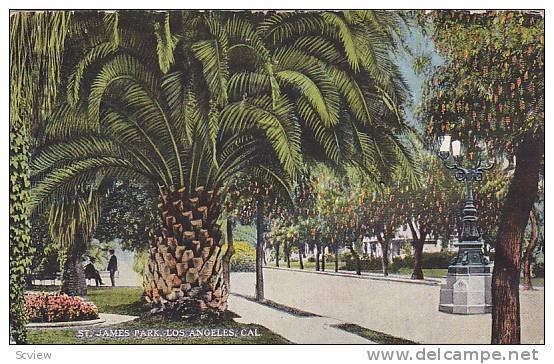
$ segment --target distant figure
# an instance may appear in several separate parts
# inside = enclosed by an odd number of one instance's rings
[[[110,274],[110,278],[112,286],[113,287],[115,287],[115,272],[118,270],[117,265],[117,259],[115,255],[115,251],[112,249],[109,250],[110,257],[107,269],[108,270]]]
[[[89,262],[85,267],[85,278],[88,279],[95,279],[96,285],[96,286],[103,285],[103,284],[99,271],[95,268],[94,264],[95,262],[95,258],[91,257],[90,258]]]

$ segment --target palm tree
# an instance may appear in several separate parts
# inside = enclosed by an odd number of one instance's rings
[[[221,233],[219,224],[225,188],[239,173],[261,173],[284,188],[289,188],[304,160],[324,160],[336,166],[354,165],[372,178],[381,179],[395,169],[409,166],[411,158],[402,141],[402,134],[406,129],[396,105],[402,102],[403,95],[400,78],[388,58],[390,34],[381,32],[382,22],[371,12],[280,13],[276,14],[168,12],[153,14],[137,23],[154,27],[154,37],[130,31],[137,21],[135,13],[119,15],[120,36],[118,46],[98,44],[90,48],[75,67],[68,83],[68,101],[53,117],[52,130],[60,130],[72,124],[63,137],[45,144],[35,156],[32,165],[36,182],[33,192],[34,205],[60,200],[69,190],[77,188],[100,174],[105,177],[133,178],[159,187],[160,228],[151,234],[148,265],[145,271],[145,291],[149,300],[163,307],[178,307],[189,304],[201,311],[222,311],[226,309],[227,293],[221,267]]]
[[[100,204],[98,191],[91,189],[88,196],[82,194],[66,196],[50,205],[50,209],[48,213],[49,219],[48,219],[50,235],[60,249],[60,253],[63,257],[63,262],[62,283],[60,288],[60,292],[70,295],[86,296],[87,292],[87,288],[83,265],[83,260],[84,254],[88,247],[99,218]]]

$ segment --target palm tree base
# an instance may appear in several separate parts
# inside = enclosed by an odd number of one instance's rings
[[[144,279],[145,297],[154,307],[158,311],[186,312],[188,314],[204,314],[208,312],[217,313],[226,311],[228,293],[222,272],[222,257],[221,246],[223,241],[221,232],[216,222],[219,212],[214,191],[205,191],[203,187],[198,187],[189,198],[183,188],[169,193],[161,189],[159,206],[163,222],[158,232],[151,234],[149,257],[145,271]]]

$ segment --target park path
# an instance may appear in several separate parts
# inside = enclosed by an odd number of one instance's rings
[[[327,317],[313,316],[299,316],[274,308],[254,302],[252,300],[239,296],[231,294],[228,300],[230,310],[242,317],[234,319],[238,322],[248,324],[252,323],[261,325],[282,336],[292,342],[298,344],[372,344],[374,343],[359,336],[332,326],[344,323],[339,320]]]
[[[307,271],[295,271],[271,269],[265,268],[264,273],[265,298],[280,304],[344,322],[356,324],[363,327],[420,343],[431,344],[490,344],[491,326],[491,314],[479,315],[455,315],[438,312],[440,285],[419,284],[388,280],[362,279],[343,275],[323,274]],[[522,343],[544,343],[544,289],[533,291],[520,291],[521,308]],[[232,273],[231,278],[231,291],[242,295],[253,296],[255,292],[255,273]],[[231,304],[230,309],[235,310]]]

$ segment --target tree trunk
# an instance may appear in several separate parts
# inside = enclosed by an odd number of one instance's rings
[[[422,256],[424,244],[424,242],[420,239],[416,240],[415,239],[414,252],[414,264],[413,271],[411,277],[411,279],[416,280],[423,280],[424,278],[423,272],[422,269]]]
[[[152,232],[147,266],[144,275],[144,286],[147,300],[161,310],[170,309],[179,309],[186,306],[194,316],[206,312],[218,314],[226,310],[227,304],[228,290],[223,276],[221,247],[223,243],[222,234],[217,223],[221,210],[217,202],[217,191],[206,191],[202,186],[187,194],[184,187],[174,191],[168,191],[161,186],[159,204],[162,220],[162,224],[156,233]]]
[[[516,165],[514,173],[504,205],[497,235],[495,247],[495,261],[492,282],[492,344],[520,344],[520,317],[519,288],[521,265],[522,240],[532,207],[537,195],[540,165],[543,153],[543,142],[540,137],[534,138],[532,134],[528,133],[518,147],[516,155]]]
[[[285,242],[285,247],[284,245],[285,251],[285,255],[287,266],[287,268],[291,268],[290,259],[290,253],[291,247],[289,242]]]
[[[320,253],[320,245],[318,244],[316,244],[316,250],[315,259],[316,267],[316,271],[319,271],[320,269],[320,259],[319,261]]]
[[[321,270],[324,271],[325,271],[325,246],[322,247],[321,262]]]
[[[422,267],[422,255],[425,241],[427,234],[424,229],[420,227],[420,232],[418,237],[418,235],[414,225],[412,221],[410,221],[409,226],[411,230],[414,243],[414,266],[412,274],[410,279],[419,280],[423,280],[424,278]]]
[[[264,221],[263,223],[264,215],[264,203],[262,195],[258,195],[257,199],[256,218],[257,239],[256,248],[256,301],[264,301],[264,292],[263,269],[263,239]]]
[[[335,247],[334,251],[335,265],[335,272],[338,272],[339,264],[338,247],[339,246]]]
[[[300,269],[302,269],[303,271],[304,267],[302,254],[302,250],[303,246],[301,243],[298,247],[299,252],[298,256],[299,254],[299,259]]]
[[[225,253],[222,259],[222,264],[224,280],[229,292],[231,288],[230,281],[230,262],[233,255],[235,251],[234,247],[233,232],[233,227],[234,223],[232,218],[228,216],[227,221],[227,228],[226,226],[227,234],[227,248]]]
[[[349,244],[349,249],[352,255],[355,260],[356,264],[356,273],[357,275],[361,275],[361,262],[358,254],[355,250],[353,244],[351,244],[350,246]]]
[[[279,267],[279,261],[280,257],[279,253],[280,247],[280,243],[276,243],[276,249],[275,247],[276,255],[276,267]]]
[[[82,243],[80,240],[80,234],[77,232],[73,245],[69,250],[64,265],[61,288],[60,286],[60,292],[72,296],[77,296],[86,297],[87,293],[87,286],[82,257]]]
[[[538,227],[534,209],[532,209],[530,213],[531,233],[526,250],[525,250],[522,263],[523,267],[523,273],[524,285],[523,283],[524,290],[533,290],[533,287],[531,278],[531,256],[535,249],[538,241]]]
[[[388,269],[389,270],[388,246],[388,241],[385,237],[384,239],[380,234],[377,234],[377,238],[380,244],[382,252],[382,269],[384,277],[389,275]]]

